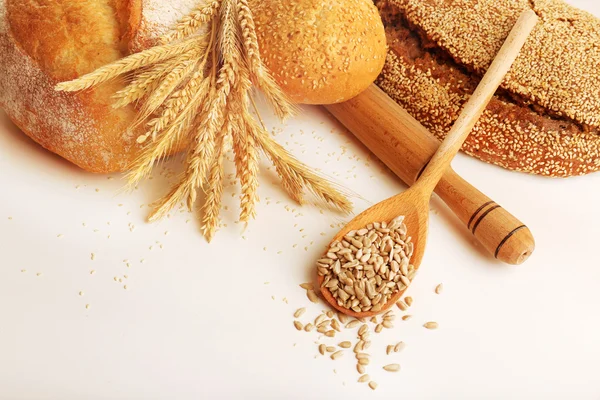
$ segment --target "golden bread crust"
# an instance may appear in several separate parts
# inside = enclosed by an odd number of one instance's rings
[[[44,147],[58,154],[86,170],[94,172],[110,172],[124,170],[139,151],[134,132],[128,132],[128,127],[135,114],[133,108],[113,109],[111,97],[115,90],[123,86],[119,83],[112,83],[78,94],[54,92],[54,85],[60,81],[72,79],[122,57],[123,42],[128,30],[128,1],[100,0],[93,3],[64,0],[0,0],[0,53],[3,59],[0,65],[0,105],[8,115],[25,133]]]

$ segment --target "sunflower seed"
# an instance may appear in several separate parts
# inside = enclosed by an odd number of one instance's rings
[[[358,331],[358,335],[360,336],[363,336],[368,330],[368,325],[365,324],[364,323]]]
[[[308,332],[312,331],[314,329],[314,325],[311,323],[309,323],[305,325],[304,328],[305,331]]]
[[[301,308],[299,309],[294,313],[294,317],[297,318],[301,317],[305,312],[306,310],[305,308]]]
[[[383,325],[382,324],[378,324],[377,326],[376,324],[375,331],[376,333],[380,333],[382,331],[383,327]]]
[[[400,365],[398,364],[389,364],[385,366],[384,365],[383,369],[389,372],[398,372],[400,369]]]
[[[303,329],[303,324],[299,321],[294,321],[294,325],[296,329],[300,331],[301,330]]]
[[[376,382],[374,381],[372,381],[368,383],[369,387],[373,390],[376,390],[377,386],[378,386]]]
[[[441,283],[437,285],[435,289],[435,293],[437,294],[441,294],[443,290],[443,283],[442,285]]]
[[[307,291],[307,296],[309,300],[313,303],[317,303],[318,301],[318,297],[315,292],[314,290],[310,289],[308,290]]]
[[[370,379],[369,375],[367,374],[366,374],[359,377],[358,382],[361,383],[365,383],[369,381]]]
[[[351,342],[349,341],[343,341],[338,344],[338,346],[342,348],[346,348],[346,349],[351,347]]]
[[[327,352],[332,353],[336,351],[336,348],[333,346],[327,346],[326,349]]]
[[[324,355],[326,351],[326,345],[324,344],[320,344],[318,348],[321,355]]]
[[[343,357],[343,351],[341,350],[339,351],[338,351],[334,353],[330,356],[332,360],[335,360],[341,357],[342,355]]]
[[[342,313],[339,312],[337,313],[339,321],[343,324],[347,324],[349,320],[349,317],[346,315]]]
[[[318,326],[326,319],[326,315],[325,314],[321,314],[315,318],[314,323],[314,324]]]
[[[365,366],[369,364],[369,360],[368,358],[358,359],[358,364]]]
[[[332,319],[331,322],[331,327],[336,330],[336,331],[341,332],[341,328],[337,320],[336,319]]]
[[[334,330],[330,330],[326,332],[325,331],[325,336],[329,337],[333,337],[335,336],[335,332]]]
[[[363,340],[359,340],[356,344],[353,350],[354,353],[359,353],[363,350],[365,342]]]
[[[386,348],[386,353],[387,355],[391,354],[392,351],[394,351],[394,345],[388,345]]]
[[[384,320],[382,324],[384,328],[389,329],[393,328],[393,324],[389,321],[388,320]]]
[[[405,347],[405,343],[403,342],[398,342],[394,347],[394,352],[398,352],[402,351]]]
[[[413,302],[413,298],[411,297],[405,297],[405,299],[404,300],[409,307],[412,306]]]
[[[402,320],[406,321],[412,318],[412,316],[410,315],[406,315],[402,317]]]
[[[356,365],[357,371],[360,374],[364,374],[365,372],[365,367],[363,365],[359,364]]]
[[[400,300],[396,302],[397,307],[403,311],[405,311],[409,308],[408,307],[402,300]]]
[[[356,320],[351,320],[353,321],[348,322],[345,326],[346,329],[349,329],[354,328],[360,324],[360,321]]]
[[[423,325],[423,326],[428,329],[433,330],[438,328],[439,326],[437,322],[428,322]]]

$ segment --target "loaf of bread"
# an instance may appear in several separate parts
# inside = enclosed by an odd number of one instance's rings
[[[466,152],[485,161],[510,169],[551,176],[579,175],[600,170],[600,20],[559,0],[377,0],[377,5],[383,18],[390,49],[383,72],[377,80],[378,85],[441,140],[447,133],[523,9],[533,7],[540,20],[496,95],[489,105],[464,146]]]
[[[124,86],[125,82],[116,81],[79,93],[56,92],[53,87],[59,82],[73,79],[129,54],[156,44],[156,39],[203,0],[92,0],[84,1],[62,0],[0,0],[0,106],[25,133],[44,147],[89,171],[102,173],[125,170],[142,149],[135,139],[143,132],[129,129],[137,111],[132,106],[114,110],[112,95]],[[323,2],[315,0],[300,2],[251,0],[250,5],[254,9],[261,52],[276,79],[294,101],[309,103],[328,103],[344,100],[357,94],[377,77],[385,60],[386,49],[383,25],[371,0],[358,0]]]

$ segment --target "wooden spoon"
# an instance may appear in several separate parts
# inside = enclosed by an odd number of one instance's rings
[[[404,222],[414,245],[414,252],[410,263],[418,270],[424,253],[428,231],[429,203],[433,191],[445,172],[494,94],[519,53],[528,36],[537,22],[537,15],[531,10],[526,10],[519,18],[496,57],[473,94],[463,109],[449,133],[415,184],[406,191],[381,202],[361,213],[346,225],[335,237],[333,241],[341,241],[348,232],[361,229],[373,222],[390,221],[399,216],[405,216]],[[357,312],[340,306],[327,287],[321,287],[322,294],[330,305],[341,312],[356,317],[368,317],[385,311],[395,304],[402,295],[403,291],[395,292],[387,303],[378,311]],[[324,277],[319,276],[319,287],[323,284]]]

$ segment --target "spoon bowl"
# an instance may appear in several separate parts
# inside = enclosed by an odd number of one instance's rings
[[[411,238],[414,248],[410,263],[418,270],[425,251],[428,230],[429,210],[429,202],[430,194],[423,191],[421,187],[417,184],[405,191],[381,202],[363,212],[350,221],[334,238],[332,242],[341,241],[348,232],[361,229],[374,222],[388,222],[399,216],[404,216],[404,222],[407,227],[407,236]],[[337,310],[347,315],[355,317],[370,317],[386,311],[392,307],[400,298],[406,289],[394,293],[383,307],[378,311],[356,312],[338,305],[337,301],[326,287],[321,287],[325,277],[319,275],[318,282],[322,295],[329,304]]]

